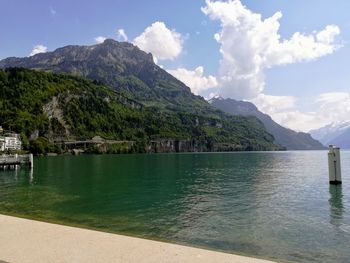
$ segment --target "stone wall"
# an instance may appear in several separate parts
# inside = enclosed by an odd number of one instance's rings
[[[147,152],[153,153],[157,153],[178,152],[200,152],[211,151],[211,149],[206,145],[197,141],[193,140],[186,140],[166,139],[160,139],[156,140],[153,140],[149,143],[147,148]]]

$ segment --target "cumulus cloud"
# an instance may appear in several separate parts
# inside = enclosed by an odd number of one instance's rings
[[[323,119],[318,117],[316,112],[302,112],[298,110],[295,110],[291,111],[281,112],[273,114],[273,119],[278,123],[285,127],[287,127],[296,131],[300,131],[307,132],[311,130],[312,129],[317,128],[323,126],[327,124]]]
[[[326,105],[333,104],[339,104],[340,103],[342,107],[345,101],[346,103],[350,102],[350,93],[342,92],[330,92],[328,93],[324,93],[320,94],[317,98],[317,102],[324,103],[328,104]],[[350,105],[345,105],[348,107],[346,107],[347,109]]]
[[[323,117],[328,120],[328,123],[341,121],[344,120],[350,120],[350,93],[344,92],[333,92],[329,93],[325,93],[321,94],[317,97],[316,102],[319,106],[320,110],[319,110]]]
[[[175,70],[166,70],[172,75],[180,80],[184,83],[189,87],[190,87],[192,92],[197,95],[201,92],[217,86],[218,85],[217,81],[215,77],[211,75],[207,76],[208,77],[204,76],[204,67],[200,66],[193,70],[189,70],[184,68],[179,68]]]
[[[282,16],[282,12],[276,12],[273,16],[263,19],[261,14],[255,13],[250,10],[238,0],[230,0],[226,2],[206,0],[206,6],[201,9],[212,20],[218,20],[221,24],[221,30],[213,36],[220,45],[221,58],[218,80],[221,95],[238,99],[250,99],[256,97],[263,92],[265,84],[264,77],[264,70],[275,66],[301,62],[311,61],[326,55],[331,54],[340,46],[335,43],[335,37],[340,34],[340,29],[335,25],[327,25],[324,30],[306,35],[299,32],[294,33],[290,39],[282,39],[279,34],[280,20]]]
[[[265,112],[269,112],[270,114],[282,111],[283,110],[288,110],[293,108],[297,106],[296,105],[297,98],[292,96],[275,96],[269,95],[261,94],[255,98],[251,100],[261,111]]]
[[[121,41],[125,41],[124,42],[128,40],[128,38],[127,34],[126,34],[124,29],[118,29],[117,32],[117,40]]]
[[[33,56],[39,53],[43,53],[47,52],[47,47],[43,45],[35,45],[31,52],[29,56]]]
[[[143,33],[134,39],[133,43],[141,49],[146,52],[150,52],[155,58],[155,60],[172,60],[179,56],[182,51],[183,45],[183,39],[182,35],[174,30],[169,30],[163,22],[157,21],[150,26],[145,29]]]
[[[97,37],[93,39],[97,42],[95,43],[98,43],[99,44],[104,42],[106,39],[106,37],[100,36]]]
[[[315,104],[316,111],[304,112],[298,111],[297,98],[290,96],[274,96],[261,94],[255,99],[251,100],[261,111],[270,115],[275,121],[284,126],[299,131],[305,131],[305,132],[322,127],[333,122],[340,122],[346,120],[350,120],[350,93],[344,92],[332,92],[330,93],[323,93],[314,98],[315,99],[309,103]]]
[[[292,96],[275,96],[271,95],[259,94],[256,98],[249,100],[257,106],[259,110],[267,114],[272,117],[272,119],[283,126],[299,131],[307,131],[311,128],[318,124],[319,120],[316,120],[316,114],[313,112],[304,113],[297,110],[297,98]]]

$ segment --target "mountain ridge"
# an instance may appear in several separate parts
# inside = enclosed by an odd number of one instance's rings
[[[252,119],[244,117],[237,117],[233,119],[227,114],[213,107],[202,97],[193,94],[189,87],[154,63],[152,55],[141,50],[136,46],[130,43],[106,39],[103,43],[90,46],[71,45],[59,48],[51,52],[41,53],[27,58],[8,58],[0,61],[0,68],[19,67],[51,72],[69,74],[90,79],[97,84],[102,84],[111,87],[125,97],[136,101],[148,109],[153,109],[160,114],[165,113],[190,115],[198,117],[195,122],[201,119],[210,119],[209,123],[225,123],[233,129],[233,136],[237,136],[238,141],[246,141],[247,147],[253,149],[254,141],[259,142],[266,140],[268,147],[278,149],[276,145],[270,145],[270,138],[261,122],[257,119]],[[217,130],[207,127],[205,133],[220,136],[224,138],[232,137],[224,130],[218,135]],[[248,127],[251,125],[253,133],[250,135],[242,131],[234,132],[242,127]]]
[[[342,148],[350,149],[350,121],[344,121],[340,122],[335,122],[327,125],[318,129],[311,130],[310,133],[311,134],[313,138],[320,140],[324,145],[336,145]]]
[[[192,94],[190,88],[154,63],[152,55],[141,50],[136,46],[127,42],[120,42],[110,39],[106,39],[103,43],[90,46],[69,45],[50,52],[40,53],[30,57],[20,58],[11,57],[0,61],[0,69],[11,67],[20,67],[54,72],[59,73],[67,73],[88,78],[89,79],[100,82],[111,87],[140,102],[147,106],[153,106],[162,108],[166,110],[182,110],[191,111],[194,103],[198,110],[208,111],[208,106],[206,102],[202,97]]]
[[[213,98],[209,102],[215,107],[227,113],[235,115],[248,116],[254,116],[258,118],[264,125],[267,131],[274,136],[277,143],[282,146],[287,148],[289,150],[320,150],[325,148],[321,143],[313,139],[310,134],[305,133],[301,132],[296,132],[290,129],[284,127],[273,121],[270,116],[259,111],[257,107],[252,103],[244,101],[238,101],[233,99]]]

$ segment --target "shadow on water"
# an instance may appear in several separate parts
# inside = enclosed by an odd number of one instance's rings
[[[330,185],[329,188],[330,197],[329,201],[330,207],[330,222],[333,226],[340,227],[342,222],[344,210],[343,200],[342,185]]]

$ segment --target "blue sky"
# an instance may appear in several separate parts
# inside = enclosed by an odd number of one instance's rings
[[[292,62],[285,64],[277,63],[261,68],[263,73],[257,77],[264,82],[263,91],[259,91],[259,98],[254,98],[258,94],[238,93],[247,86],[239,87],[238,91],[229,91],[229,87],[217,88],[224,85],[220,79],[221,61],[225,55],[220,53],[220,48],[225,45],[224,37],[230,39],[230,35],[222,36],[221,42],[214,39],[214,34],[220,33],[223,28],[220,19],[214,19],[200,9],[208,4],[203,0],[192,1],[184,0],[173,1],[163,0],[138,1],[134,0],[85,1],[79,0],[72,1],[16,0],[0,0],[1,7],[0,12],[1,35],[0,48],[0,59],[12,56],[22,57],[28,56],[36,45],[43,45],[50,51],[62,46],[71,44],[88,45],[96,43],[94,39],[99,36],[118,39],[117,30],[122,28],[128,36],[128,41],[133,41],[155,22],[160,21],[172,32],[176,31],[181,37],[181,52],[170,59],[160,59],[157,63],[181,78],[185,74],[192,74],[197,67],[201,67],[196,76],[202,78],[195,83],[205,83],[209,86],[215,82],[208,80],[209,74],[218,81],[215,88],[193,90],[206,97],[215,94],[233,98],[250,100],[257,104],[260,109],[272,115],[274,119],[286,126],[299,130],[306,130],[319,127],[333,121],[350,120],[350,76],[348,72],[350,68],[350,17],[347,12],[350,8],[350,1],[346,0],[327,1],[321,0],[295,0],[291,1],[273,0],[240,0],[245,9],[262,16],[262,21],[280,11],[283,15],[279,20],[280,27],[278,31],[282,39],[290,39],[295,32],[307,35],[324,30],[327,25],[335,25],[341,30],[331,44],[340,46],[333,52],[300,62]],[[335,107],[331,109],[340,114],[325,114],[334,102],[341,105],[342,109]],[[182,80],[191,87],[193,79],[186,77]],[[188,71],[175,71],[181,68]],[[244,65],[238,64],[233,69]],[[320,119],[320,115],[327,116]],[[230,51],[226,50],[227,56]]]

